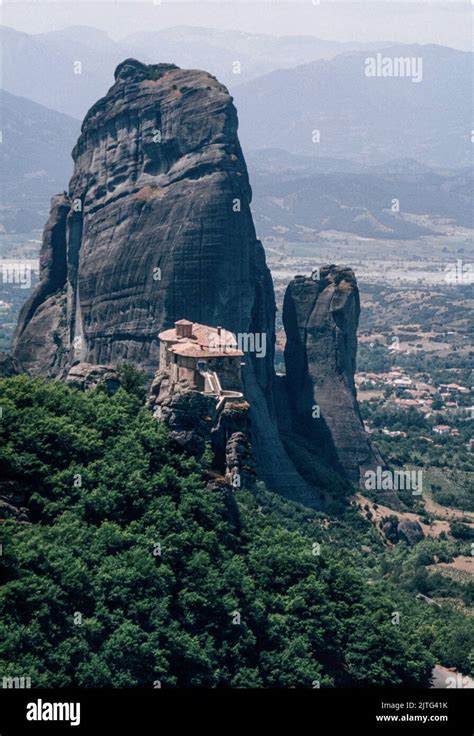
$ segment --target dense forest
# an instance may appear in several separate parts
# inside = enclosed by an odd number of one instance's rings
[[[416,599],[417,589],[430,593],[437,580],[426,569],[436,554],[450,556],[461,541],[425,540],[413,550],[403,543],[387,548],[372,525],[349,504],[338,518],[315,512],[271,494],[260,483],[254,490],[210,490],[208,464],[184,453],[144,406],[139,376],[130,370],[123,374],[122,389],[110,397],[100,387],[86,394],[58,382],[19,376],[0,381],[1,423],[0,466],[2,477],[21,488],[28,499],[29,519],[5,518],[1,525],[0,676],[31,676],[32,687],[313,687],[403,685],[427,688],[435,661],[467,672],[474,643],[474,620],[450,604],[430,607]]]

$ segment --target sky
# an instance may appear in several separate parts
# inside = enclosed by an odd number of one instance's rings
[[[137,31],[161,29],[178,25],[201,26],[225,30],[230,29],[260,34],[285,35],[310,35],[326,39],[342,41],[391,41],[405,43],[435,43],[465,50],[472,50],[472,25],[474,0],[447,0],[432,2],[428,0],[375,0],[367,2],[332,0],[216,0],[212,2],[171,0],[55,0],[0,0],[1,23],[28,33],[36,33],[60,29],[73,25],[87,25],[105,30],[112,38],[119,39]]]

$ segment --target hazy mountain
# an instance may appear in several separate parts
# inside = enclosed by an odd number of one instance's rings
[[[54,194],[67,188],[72,169],[71,151],[80,130],[80,122],[67,116],[39,105],[25,98],[12,95],[4,91],[0,91],[2,142],[0,149],[0,178],[2,183],[0,195],[0,227],[5,231],[24,232],[43,227],[51,199]]]
[[[382,166],[343,170],[344,163],[331,160],[317,159],[313,162],[302,157],[288,158],[288,153],[281,156],[273,150],[273,163],[259,157],[248,157],[253,191],[253,212],[259,236],[283,235],[289,240],[311,240],[318,231],[331,230],[354,233],[366,237],[389,238],[415,238],[425,234],[437,233],[437,218],[447,218],[464,227],[473,227],[472,202],[473,174],[469,168],[452,171],[433,170],[410,159],[398,160]],[[392,212],[392,201],[395,197],[400,203],[400,213]],[[426,216],[423,220],[413,221],[413,216]]]
[[[347,159],[324,157],[313,157],[292,153],[280,148],[261,148],[259,149],[249,149],[246,157],[250,168],[255,172],[269,174],[276,174],[280,177],[291,177],[295,175],[320,173],[336,171],[347,172],[347,171],[360,172],[365,171],[367,167],[361,163]]]
[[[327,228],[380,237],[416,237],[426,230],[404,219],[407,213],[449,218],[464,226],[472,225],[471,203],[472,175],[468,170],[435,170],[409,159],[398,160],[379,166],[367,167],[357,162],[341,159],[307,157],[276,149],[264,149],[249,153],[247,160],[253,192],[253,211],[259,235],[275,234],[275,228],[286,227],[287,237],[298,239],[311,236],[304,227],[316,232]],[[79,134],[80,122],[21,97],[1,92],[3,142],[0,149],[1,196],[0,222],[3,229],[12,232],[23,232],[43,226],[52,196],[66,188],[72,171],[71,152]],[[401,215],[393,214],[390,208],[393,197],[400,199]]]
[[[321,39],[311,36],[275,36],[263,34],[254,34],[232,30],[224,31],[214,29],[183,26],[179,26],[155,32],[139,32],[122,40],[122,46],[127,48],[128,54],[140,58],[144,56],[156,60],[171,61],[184,68],[196,67],[208,70],[222,82],[233,88],[237,84],[276,69],[292,67],[319,59],[330,59],[338,54],[357,49],[378,47],[381,43],[344,43]],[[233,71],[235,62],[239,62],[240,68],[238,72]]]
[[[61,30],[31,35],[17,31],[12,28],[2,27],[2,58],[3,88],[14,94],[25,96],[43,105],[82,119],[92,104],[107,92],[112,83],[114,68],[124,59],[131,56],[148,63],[171,62],[186,68],[198,68],[207,70],[231,87],[272,70],[293,66],[320,58],[331,58],[337,54],[359,47],[363,44],[327,41],[311,37],[281,37],[181,26],[158,31],[137,33],[118,41],[113,40],[104,31],[85,26],[73,26]],[[235,61],[240,62],[240,74],[234,74],[233,65]],[[83,66],[78,73],[77,61]],[[377,44],[364,44],[365,49]]]
[[[14,94],[24,96],[51,109],[56,110],[81,119],[97,98],[105,94],[113,81],[113,69],[124,57],[124,51],[103,32],[92,28],[78,27],[68,28],[62,31],[31,35],[19,32],[13,29],[2,27],[2,66],[3,88]],[[75,62],[80,62],[82,66],[78,74],[79,69]]]
[[[470,197],[472,178],[468,170],[434,169],[407,157],[370,167],[361,162],[359,149],[345,151],[346,155],[358,156],[359,160],[322,156],[309,156],[269,147],[251,151],[245,146],[253,192],[253,211],[260,236],[275,234],[275,228],[286,228],[287,237],[298,239],[312,236],[315,232],[332,229],[376,237],[417,237],[425,232],[436,231],[435,217],[446,217],[461,225],[472,226]],[[79,133],[79,121],[18,96],[2,92],[3,138],[0,160],[4,185],[1,195],[0,223],[6,231],[28,231],[44,224],[51,196],[66,188],[72,171],[71,151]],[[253,106],[246,110],[244,103],[239,113],[241,128],[256,137],[262,121],[248,122],[246,116],[257,114]],[[429,215],[431,221],[422,224],[407,221],[407,214]],[[57,49],[66,42],[63,33],[45,34],[55,38]],[[393,213],[390,208],[393,197],[400,200],[401,214]],[[330,78],[332,62],[325,62],[324,67]],[[86,35],[82,41],[85,47],[92,36]],[[404,129],[403,138],[408,141],[410,135]],[[344,62],[353,57],[340,57]],[[103,86],[111,86],[109,78]],[[384,80],[398,83],[405,80]]]
[[[422,79],[417,83],[406,77],[368,77],[365,73],[366,52],[345,54],[328,61],[321,60],[292,69],[276,71],[235,88],[233,92],[239,114],[241,139],[244,150],[276,147],[298,154],[336,158],[346,158],[369,164],[383,163],[398,158],[413,158],[431,166],[460,167],[470,165],[472,154],[470,135],[472,124],[472,54],[434,45],[389,47],[383,51],[383,56],[422,58]],[[314,130],[319,130],[320,142],[313,142]]]

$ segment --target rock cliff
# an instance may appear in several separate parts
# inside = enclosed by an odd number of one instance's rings
[[[284,299],[283,320],[287,338],[285,353],[286,374],[285,386],[289,399],[292,433],[302,438],[303,443],[312,447],[315,453],[343,472],[357,486],[366,471],[384,463],[370,442],[369,435],[365,432],[358,407],[354,382],[357,341],[357,330],[360,310],[359,295],[355,277],[351,269],[330,265],[315,271],[312,277],[297,276],[288,286]]]
[[[222,325],[236,334],[265,335],[266,355],[249,354],[244,370],[245,393],[251,407],[253,442],[261,474],[272,488],[302,500],[315,498],[315,491],[304,482],[288,458],[279,437],[273,403],[273,366],[275,303],[272,282],[261,243],[257,240],[250,210],[251,191],[247,171],[237,135],[237,114],[227,89],[206,72],[180,69],[171,64],[146,65],[129,58],[116,68],[114,86],[87,112],[73,156],[74,170],[68,193],[54,198],[43,238],[40,285],[22,310],[14,341],[14,355],[29,373],[64,377],[75,363],[103,364],[136,363],[153,375],[159,363],[158,333],[182,317],[213,326]]]
[[[278,383],[274,374],[275,302],[272,281],[250,212],[251,191],[246,166],[237,135],[237,113],[227,89],[208,73],[181,69],[171,64],[146,65],[129,58],[116,68],[114,86],[87,113],[73,154],[74,168],[68,191],[53,198],[43,237],[39,286],[22,309],[14,340],[13,356],[29,373],[60,377],[86,384],[122,361],[138,364],[152,376],[159,366],[159,333],[181,319],[224,328],[249,339],[243,371],[244,394],[250,408],[244,427],[225,413],[215,428],[214,440],[229,478],[234,467],[252,479],[254,458],[258,474],[272,490],[316,507],[322,503],[319,480],[307,472],[307,457],[321,458],[343,476],[357,483],[361,470],[376,458],[361,425],[353,381],[359,303],[353,273],[332,267],[322,274],[321,284],[305,279],[291,283],[285,301],[285,323],[288,335],[286,380]],[[162,407],[178,436],[202,449],[208,429],[200,416],[183,418],[183,398],[171,397]],[[319,425],[310,418],[314,403],[322,408]],[[301,443],[288,441],[288,434],[301,437]],[[252,350],[252,343],[265,346],[265,350]],[[194,410],[200,401],[187,397]]]
[[[78,359],[90,363],[136,362],[154,372],[158,363],[158,331],[183,316],[206,323],[225,323],[235,332],[249,329],[253,313],[264,330],[273,317],[272,288],[261,245],[256,239],[249,208],[251,194],[246,168],[237,137],[237,114],[226,88],[205,72],[182,70],[167,64],[147,66],[129,59],[117,67],[114,86],[87,113],[78,142],[73,152],[74,168],[68,194],[54,198],[43,242],[40,286],[22,312],[13,349],[21,363],[32,372],[59,374]]]

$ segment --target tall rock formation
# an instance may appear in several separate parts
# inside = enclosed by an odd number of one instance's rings
[[[89,110],[73,153],[74,170],[68,191],[53,198],[43,238],[39,285],[21,311],[14,341],[14,358],[31,374],[64,377],[81,386],[113,374],[113,366],[121,362],[136,363],[152,376],[159,365],[159,333],[181,318],[216,327],[220,324],[238,336],[248,337],[243,376],[245,398],[249,405],[249,423],[230,414],[221,417],[212,432],[213,441],[227,470],[253,476],[252,456],[259,475],[272,490],[312,506],[321,505],[323,487],[328,485],[324,467],[339,473],[329,483],[358,483],[363,470],[381,462],[364,432],[357,405],[353,381],[359,301],[353,272],[332,266],[322,269],[320,282],[300,277],[290,284],[285,298],[284,321],[288,338],[286,353],[287,377],[277,381],[274,373],[275,303],[272,281],[261,243],[257,240],[250,210],[251,191],[247,171],[237,135],[237,114],[227,89],[205,71],[182,70],[171,64],[146,65],[129,58],[116,68],[114,86]],[[195,425],[190,414],[183,423],[181,404],[168,407],[176,433],[201,447],[209,433],[198,412]],[[250,425],[251,448],[246,433]]]
[[[246,397],[251,407],[252,442],[260,474],[271,488],[299,500],[317,504],[318,492],[304,481],[288,458],[278,433],[273,398],[273,371],[275,303],[272,282],[261,243],[257,240],[250,210],[251,191],[247,171],[237,135],[237,114],[227,89],[206,72],[180,69],[171,64],[146,65],[130,58],[117,66],[113,87],[86,115],[78,142],[73,152],[74,170],[68,193],[54,198],[43,238],[40,284],[22,310],[14,340],[14,356],[32,374],[63,376],[77,363],[97,364],[136,363],[152,374],[158,368],[159,348],[158,333],[182,318],[213,326],[222,325],[236,334],[265,335],[266,355],[249,353],[243,373]]]
[[[272,287],[261,244],[256,239],[249,207],[251,194],[246,168],[237,136],[237,115],[227,90],[206,72],[182,70],[168,63],[149,66],[128,59],[117,67],[114,86],[87,113],[80,138],[73,152],[74,170],[67,196],[55,197],[44,235],[40,286],[23,310],[15,339],[14,353],[30,372],[59,374],[79,359],[91,363],[135,362],[154,372],[158,363],[158,331],[182,317],[210,324],[223,323],[233,331],[248,330],[254,321],[256,329],[272,329],[274,305]],[[39,322],[55,326],[57,334],[40,328]],[[29,351],[34,332],[41,340]]]
[[[365,432],[358,407],[354,382],[357,341],[357,330],[360,310],[359,295],[355,277],[351,269],[332,265],[323,267],[310,278],[298,275],[289,285],[284,298],[283,321],[287,337],[285,352],[286,376],[284,381],[291,413],[291,432],[300,444],[310,447],[333,467],[338,468],[357,486],[366,471],[384,463],[370,442],[369,435]]]

